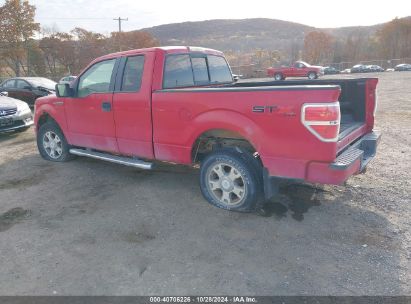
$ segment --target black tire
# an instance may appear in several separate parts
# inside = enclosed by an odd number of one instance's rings
[[[274,76],[274,80],[279,81],[284,80],[284,78],[282,74],[280,73],[275,73]]]
[[[200,173],[200,186],[202,194],[209,203],[220,208],[233,211],[246,212],[250,212],[254,211],[260,206],[264,196],[262,174],[262,168],[258,161],[250,153],[234,148],[223,148],[215,151],[206,156],[201,164]],[[230,180],[231,173],[235,176],[240,176]],[[218,188],[213,188],[216,183]],[[222,185],[228,181],[228,185]],[[219,170],[222,174],[218,175]],[[241,193],[238,195],[234,192]]]
[[[307,79],[313,80],[318,78],[318,77],[317,73],[313,72],[309,72],[307,76],[309,78]]]
[[[63,162],[68,161],[74,158],[74,155],[70,154],[69,151],[70,147],[67,142],[63,133],[57,124],[53,122],[47,122],[41,126],[37,134],[37,144],[40,155],[46,160],[50,161],[59,162]],[[49,144],[52,143],[48,138],[52,138],[55,146],[55,150],[54,157],[52,155],[50,145],[49,148],[46,148],[47,144],[47,139]]]

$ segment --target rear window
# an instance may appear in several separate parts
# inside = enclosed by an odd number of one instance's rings
[[[189,54],[171,55],[167,56],[164,71],[163,88],[167,89],[168,88],[188,87],[200,85],[223,83],[229,83],[233,81],[231,71],[224,57],[212,55],[208,55],[195,53],[195,54]]]
[[[223,57],[210,55],[208,57],[208,61],[211,80],[211,83],[221,83],[232,82],[232,75],[230,70],[226,61]]]
[[[172,88],[177,87],[192,86],[194,85],[193,74],[191,66],[190,55],[173,55],[173,56],[167,56],[164,74],[164,85],[163,83],[164,88]]]

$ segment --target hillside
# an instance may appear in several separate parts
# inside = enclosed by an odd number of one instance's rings
[[[335,28],[320,29],[301,24],[279,20],[271,19],[255,18],[257,19],[219,20],[209,20],[205,21],[168,24],[143,29],[156,37],[162,45],[193,45],[204,46],[225,51],[231,50],[236,51],[247,51],[258,48],[264,49],[288,51],[293,43],[298,45],[302,45],[305,33],[314,30],[323,30],[333,35],[339,39],[345,39],[349,36],[354,34],[364,37],[371,36],[380,28],[385,24],[380,24],[369,26],[359,26]]]
[[[304,34],[314,29],[313,27],[285,21],[269,19],[242,19],[238,20],[212,20],[196,22],[188,22],[162,25],[144,29],[160,40],[161,45],[196,45],[209,47],[225,51],[230,50],[246,51],[257,48],[268,49],[284,49],[294,39],[300,41],[304,38]]]

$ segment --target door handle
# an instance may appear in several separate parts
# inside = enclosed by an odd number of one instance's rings
[[[102,104],[102,111],[105,112],[110,112],[111,110],[111,102],[103,101]]]

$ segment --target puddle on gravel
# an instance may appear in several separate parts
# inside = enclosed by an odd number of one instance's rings
[[[25,218],[29,217],[31,213],[30,210],[26,210],[20,207],[16,207],[11,209],[4,213],[0,215],[0,232],[3,232],[9,229],[13,226],[21,221]]]
[[[322,189],[317,188],[307,185],[290,185],[280,189],[280,194],[265,204],[263,208],[258,212],[260,216],[270,217],[274,215],[281,218],[287,216],[288,211],[290,210],[292,218],[298,221],[302,221],[304,218],[304,214],[312,207],[322,205],[317,195],[320,193],[327,192]]]

